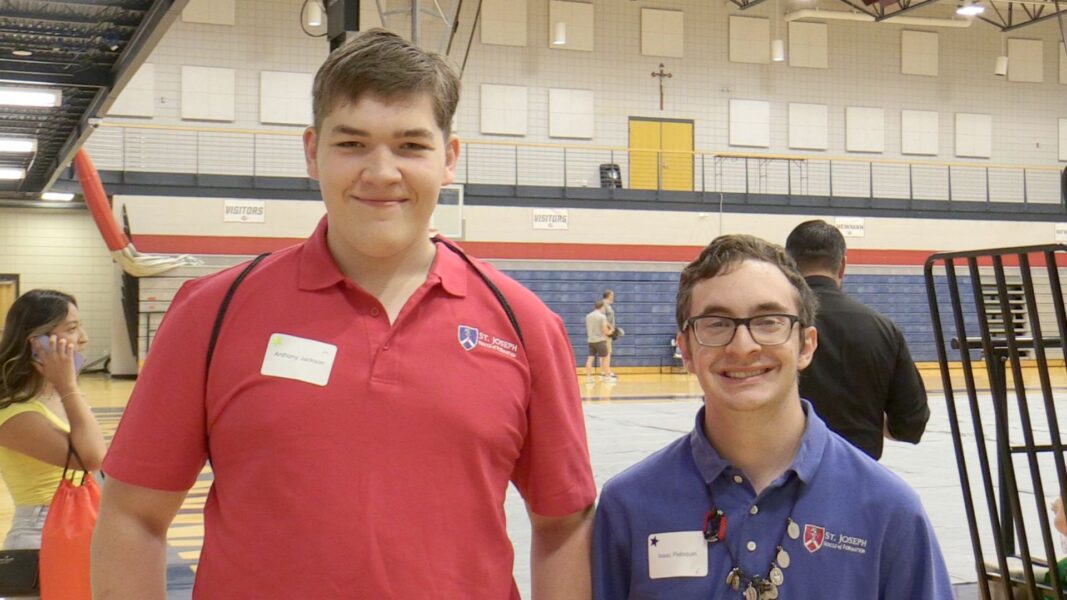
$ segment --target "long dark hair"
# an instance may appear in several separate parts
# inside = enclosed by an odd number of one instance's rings
[[[30,339],[36,336],[46,334],[66,318],[71,305],[78,306],[75,297],[55,290],[35,289],[20,296],[12,305],[7,315],[0,343],[0,408],[5,408],[13,403],[24,402],[36,396],[44,385],[44,379],[33,366]]]

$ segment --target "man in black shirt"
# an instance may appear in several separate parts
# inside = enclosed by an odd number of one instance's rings
[[[801,373],[799,383],[800,395],[810,401],[829,427],[877,460],[883,452],[883,437],[913,443],[919,443],[930,415],[925,388],[899,328],[888,318],[845,294],[841,289],[846,263],[844,238],[837,228],[821,220],[803,222],[791,232],[786,243],[786,251],[796,262],[809,285],[819,298],[816,326],[818,333],[818,348],[810,365]]]

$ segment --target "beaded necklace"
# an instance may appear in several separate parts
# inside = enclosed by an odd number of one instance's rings
[[[784,546],[786,536],[796,541],[800,535],[799,525],[792,518],[798,499],[802,483],[798,480],[796,486],[783,530],[779,537],[774,558],[771,562],[766,575],[751,575],[741,569],[739,560],[730,544],[723,543],[731,560],[731,568],[725,580],[726,585],[735,591],[740,591],[744,600],[774,600],[779,598],[779,589],[785,582],[784,571],[791,563],[790,557]],[[725,540],[727,529],[727,518],[724,512],[716,507],[710,482],[706,485],[710,506],[704,518],[703,536],[709,545]]]

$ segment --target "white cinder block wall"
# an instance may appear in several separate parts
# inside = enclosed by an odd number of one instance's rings
[[[1043,40],[1043,83],[1021,83],[993,75],[994,60],[1002,51],[1002,34],[991,25],[976,20],[969,28],[923,27],[827,20],[828,69],[798,68],[785,63],[753,64],[729,62],[729,16],[769,18],[773,35],[775,3],[766,2],[744,12],[725,2],[674,0],[655,7],[684,12],[684,58],[641,56],[641,3],[616,0],[594,2],[594,52],[550,48],[549,0],[525,0],[526,15],[527,46],[482,45],[476,31],[464,76],[464,89],[456,127],[462,138],[626,147],[629,116],[692,119],[695,123],[695,147],[703,151],[728,151],[729,101],[736,99],[770,102],[770,146],[733,150],[801,154],[788,148],[788,103],[828,105],[828,150],[803,152],[816,156],[842,156],[845,152],[845,108],[876,107],[885,110],[884,152],[852,155],[875,158],[911,158],[917,160],[955,160],[954,114],[962,112],[992,115],[992,162],[1054,166],[1058,159],[1057,119],[1067,117],[1067,85],[1061,84],[1059,34],[1053,19],[1014,31],[1005,37]],[[298,126],[262,125],[259,120],[259,71],[314,72],[327,53],[325,38],[306,37],[298,25],[300,0],[234,0],[235,26],[176,21],[149,59],[155,70],[155,118],[115,118],[111,121],[211,127],[265,128],[298,131]],[[221,67],[235,70],[234,120],[230,122],[181,120],[181,66]],[[480,88],[483,83],[527,87],[527,134],[518,136],[480,134]],[[549,138],[548,98],[550,88],[590,90],[594,93],[595,138],[587,140]],[[923,157],[901,155],[901,110],[935,111],[940,115],[938,155]],[[905,29],[936,33],[939,51],[938,77],[901,74],[901,36]],[[467,3],[452,54],[458,63],[473,20],[474,3]],[[665,81],[665,109],[660,111],[658,80],[650,76],[662,61],[673,77]],[[424,45],[438,47],[440,27],[427,16],[424,25]],[[951,7],[937,7],[908,16],[951,16]],[[407,35],[407,19],[399,14],[387,23]],[[778,19],[778,35],[788,41],[788,22]],[[826,4],[825,10],[841,11],[848,8],[835,2]],[[799,8],[783,1],[782,13]],[[406,3],[384,2],[389,10]]]
[[[0,274],[18,274],[20,278],[19,288],[20,294],[35,288],[57,289],[74,295],[78,301],[80,311],[90,342],[86,357],[93,360],[108,354],[111,345],[110,332],[112,313],[111,298],[118,293],[114,288],[110,255],[88,211],[70,210],[46,210],[2,208],[0,212]]]
[[[845,114],[847,107],[871,107],[885,110],[884,152],[854,156],[954,161],[956,113],[989,114],[992,122],[991,162],[1051,166],[1061,164],[1057,124],[1067,116],[1067,85],[1062,85],[1058,32],[1053,19],[1021,29],[1006,37],[1043,40],[1043,83],[1020,83],[993,76],[993,64],[1003,45],[1000,32],[980,21],[965,29],[906,27],[938,34],[938,77],[900,74],[902,25],[828,21],[828,69],[795,68],[785,63],[751,64],[728,62],[729,16],[771,17],[775,6],[770,1],[744,12],[723,1],[671,0],[655,8],[684,11],[684,57],[641,56],[641,3],[618,0],[594,1],[594,52],[550,48],[549,0],[525,0],[527,47],[482,45],[476,31],[464,76],[464,90],[456,130],[465,139],[626,147],[629,116],[689,119],[695,122],[695,147],[704,151],[729,151],[729,100],[756,100],[770,103],[770,146],[757,151],[800,154],[788,148],[788,104],[803,103],[828,106],[827,151],[803,151],[814,156],[841,156],[845,152]],[[260,124],[260,72],[313,73],[328,53],[325,39],[304,36],[298,22],[301,0],[234,0],[234,26],[176,21],[150,57],[152,118],[110,117],[113,123],[301,131],[299,125]],[[23,290],[44,286],[60,287],[79,296],[93,343],[89,353],[94,358],[106,352],[113,287],[109,257],[87,213],[0,209],[0,272],[21,274]],[[181,73],[183,65],[234,70],[233,122],[181,120]],[[527,133],[521,137],[480,134],[480,91],[483,83],[527,88]],[[586,140],[549,138],[549,89],[592,90],[594,101],[594,138]],[[936,157],[900,155],[901,110],[932,111],[940,116]],[[304,165],[296,136],[271,158],[268,175],[300,175]],[[164,158],[169,165],[206,163],[195,145],[165,145]],[[102,128],[88,144],[101,169],[122,165],[123,157],[108,154],[98,136],[114,135],[114,129]],[[660,111],[658,81],[650,75],[662,61],[673,77],[667,80],[665,109]],[[460,61],[474,13],[464,13],[452,57]],[[426,42],[437,45],[439,27],[426,25]],[[389,23],[404,34],[408,24],[402,17]],[[779,21],[778,34],[787,38],[788,23]],[[558,170],[556,163],[545,161],[544,170]],[[826,10],[845,10],[839,3],[831,3]],[[936,16],[922,9],[913,15]],[[479,222],[471,209],[472,229]],[[794,9],[783,2],[783,13]]]

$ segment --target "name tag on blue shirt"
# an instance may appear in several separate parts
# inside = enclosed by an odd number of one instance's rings
[[[648,551],[649,579],[656,579],[678,577],[705,577],[708,573],[708,545],[701,531],[683,531],[677,532],[656,533],[648,536],[647,545]]]
[[[328,382],[337,350],[335,345],[280,333],[275,333],[270,336],[261,368],[261,375],[277,377],[301,381],[325,387]]]

